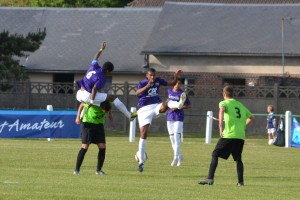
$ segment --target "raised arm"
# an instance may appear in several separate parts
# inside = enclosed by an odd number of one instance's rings
[[[99,60],[98,59],[100,56],[102,52],[105,48],[106,47],[106,43],[104,41],[102,44],[101,42],[100,48],[95,55],[93,59],[95,60]]]
[[[168,81],[168,86],[174,86],[177,82],[182,72],[182,70],[178,70],[176,73],[175,71],[174,78],[172,81]]]

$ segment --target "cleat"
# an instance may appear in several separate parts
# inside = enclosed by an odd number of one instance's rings
[[[76,170],[72,173],[75,175],[79,175],[80,171],[78,170]]]
[[[144,167],[144,163],[140,163],[142,164],[139,164],[138,169],[139,172],[143,172]]]
[[[101,171],[96,171],[96,175],[106,175],[106,173],[104,171],[100,170]]]
[[[174,159],[171,164],[171,166],[176,166],[178,163],[178,159]]]
[[[181,154],[178,158],[177,166],[180,166],[181,164],[182,159],[183,161],[183,156]]]
[[[183,92],[180,97],[179,104],[178,105],[178,109],[182,109],[186,100],[186,94],[187,93]]]
[[[213,179],[206,179],[201,181],[197,184],[206,185],[204,184],[213,185],[214,181]]]
[[[239,187],[244,186],[244,182],[241,182],[237,183],[237,186]]]
[[[138,114],[137,115],[137,111],[131,113],[130,121],[132,121],[136,118]]]

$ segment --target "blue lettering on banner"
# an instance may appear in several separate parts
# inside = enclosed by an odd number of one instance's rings
[[[80,134],[80,126],[75,124],[75,119],[78,111],[27,111],[15,110],[11,111],[5,110],[0,110],[0,138],[79,138]]]

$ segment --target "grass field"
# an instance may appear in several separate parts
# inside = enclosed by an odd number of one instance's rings
[[[133,199],[173,199],[267,199],[299,199],[300,173],[300,149],[271,146],[267,145],[267,139],[246,139],[243,156],[245,168],[245,187],[236,187],[237,180],[235,164],[230,156],[228,162],[220,159],[215,178],[214,186],[200,186],[197,182],[207,176],[211,153],[217,140],[213,139],[211,144],[205,144],[205,138],[185,137],[181,148],[184,159],[181,167],[171,167],[172,155],[171,145],[167,136],[148,137],[147,150],[149,158],[145,164],[144,173],[137,172],[137,164],[133,157],[137,149],[138,141],[132,143],[128,142],[128,137],[113,137],[114,133],[109,133],[107,139],[107,150],[106,159],[103,170],[107,173],[107,177],[95,175],[97,150],[96,146],[92,145],[86,155],[82,166],[80,175],[73,175],[77,154],[80,148],[80,140],[71,140],[59,139],[49,142],[44,139],[38,140],[0,139],[0,199],[8,200],[13,199],[37,199],[41,200],[50,199]]]

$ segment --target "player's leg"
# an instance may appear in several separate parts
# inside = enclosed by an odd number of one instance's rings
[[[98,153],[98,160],[96,174],[99,175],[106,175],[104,171],[102,169],[105,159],[106,151],[106,144],[104,143],[98,143],[97,145],[99,150]]]
[[[118,109],[120,111],[129,119],[134,119],[137,115],[136,111],[135,113],[133,113],[129,112],[124,104],[124,103],[121,102],[117,97],[112,95],[108,95],[105,100],[107,100],[111,102],[113,102],[113,103]]]
[[[89,146],[88,144],[82,144],[81,148],[78,153],[77,158],[76,165],[75,169],[74,174],[76,174],[76,175],[80,173],[80,168],[83,162],[84,158]]]
[[[232,154],[233,158],[236,163],[236,168],[237,172],[238,180],[237,186],[244,186],[244,176],[243,178],[244,170],[244,166],[242,160],[242,153],[244,144],[244,140],[238,140],[238,139],[234,141],[234,148]]]
[[[138,169],[139,172],[143,172],[144,166],[144,157],[143,155],[145,154],[146,148],[147,137],[148,131],[150,124],[146,124],[148,125],[145,125],[141,127],[140,128],[140,137],[138,149],[139,164]]]
[[[176,134],[175,135],[175,155],[177,159],[177,166],[180,166],[181,165],[181,161],[183,160],[180,150],[181,142],[181,135],[183,131],[183,122],[181,121],[175,121],[174,124],[174,130]]]
[[[173,161],[171,162],[171,166],[177,165],[177,162],[176,157],[177,159],[175,152],[175,139],[173,127],[174,127],[174,121],[167,121],[167,127],[169,135],[169,136],[171,143],[173,151]]]
[[[88,124],[83,123],[80,128],[81,136],[81,141],[82,143],[81,148],[78,153],[76,165],[75,169],[74,174],[79,174],[80,170],[80,168],[84,159],[84,157],[89,147],[89,145],[91,142],[90,132],[90,128]]]

